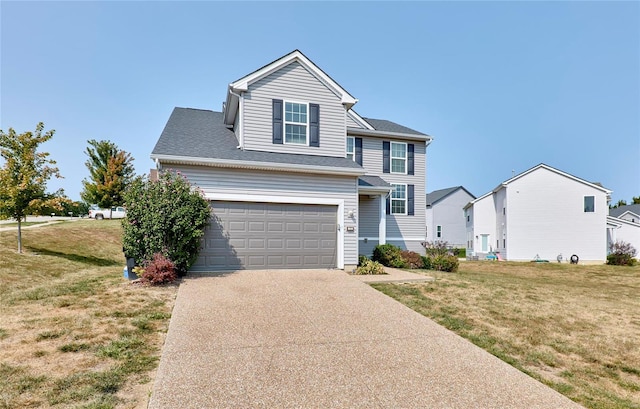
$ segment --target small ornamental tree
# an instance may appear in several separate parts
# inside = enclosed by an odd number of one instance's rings
[[[159,173],[158,180],[154,181],[141,177],[134,179],[124,194],[124,205],[127,209],[127,214],[123,222],[123,248],[127,257],[133,257],[138,265],[151,261],[156,253],[160,253],[173,262],[179,275],[184,275],[196,259],[200,246],[200,241],[210,217],[210,207],[200,191],[193,188],[186,178],[178,173],[168,171]]]
[[[635,257],[638,251],[629,243],[622,241],[617,241],[614,243],[610,244],[610,253],[607,257],[607,264],[612,265],[624,265],[631,266],[635,265],[636,261]]]

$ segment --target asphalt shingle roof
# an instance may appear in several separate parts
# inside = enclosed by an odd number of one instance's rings
[[[385,132],[399,133],[428,136],[428,135],[396,123],[386,120],[367,118],[362,118],[366,121],[378,131]]]
[[[238,141],[234,133],[223,124],[223,112],[176,107],[173,111],[162,133],[153,150],[151,155],[167,155],[211,159],[219,159],[271,163],[319,166],[349,170],[363,169],[351,159],[325,156],[307,155],[241,150],[237,148]]]
[[[469,192],[462,186],[453,187],[442,189],[431,192],[426,195],[426,201],[427,207],[437,202],[452,193],[459,189],[462,189],[469,193],[474,200],[475,196]]]
[[[629,211],[637,215],[640,215],[640,204],[634,204],[630,205],[622,206],[619,207],[610,209],[609,214],[609,215],[613,217],[617,217],[621,216],[625,212]]]
[[[383,179],[377,176],[367,175],[359,176],[358,185],[364,187],[391,187],[391,185],[383,180]]]

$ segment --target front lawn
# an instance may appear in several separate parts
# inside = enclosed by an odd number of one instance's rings
[[[121,408],[145,407],[178,286],[156,287],[133,286],[123,278],[124,257],[122,253],[122,234],[120,221],[81,220],[40,227],[23,231],[24,255],[17,255],[16,250],[16,231],[0,231],[0,397],[0,408],[38,408],[42,407]]]
[[[640,267],[593,266],[547,263],[480,262],[462,262],[458,273],[425,272],[436,278],[434,282],[415,284],[375,284],[374,287],[464,337],[498,357],[588,408],[640,408]]]

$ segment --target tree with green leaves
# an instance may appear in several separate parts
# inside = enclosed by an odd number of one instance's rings
[[[636,196],[632,197],[632,204],[640,204],[640,196],[634,197]]]
[[[88,142],[89,146],[85,152],[89,158],[85,163],[89,171],[90,175],[89,180],[85,179],[82,181],[84,189],[81,193],[81,197],[87,204],[96,204],[102,208],[110,208],[113,206],[122,205],[124,200],[123,195],[125,190],[134,177],[135,171],[133,164],[133,157],[128,153],[120,149],[113,142],[102,140],[103,141],[89,140]]]
[[[0,155],[4,160],[4,164],[0,171],[0,215],[14,219],[18,222],[18,252],[22,253],[21,223],[25,216],[36,213],[44,207],[50,205],[59,206],[48,198],[45,193],[47,181],[52,177],[61,178],[55,161],[48,158],[50,153],[44,152],[38,152],[38,147],[52,138],[56,131],[52,130],[44,132],[44,125],[41,121],[36,127],[35,132],[29,131],[19,134],[11,127],[6,133],[0,129]]]

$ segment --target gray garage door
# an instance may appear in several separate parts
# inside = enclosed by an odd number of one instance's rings
[[[215,271],[239,269],[333,268],[337,266],[337,206],[241,202],[227,202],[217,201],[211,203],[213,216],[211,224],[206,230],[202,248],[197,261],[192,268],[193,271]]]

